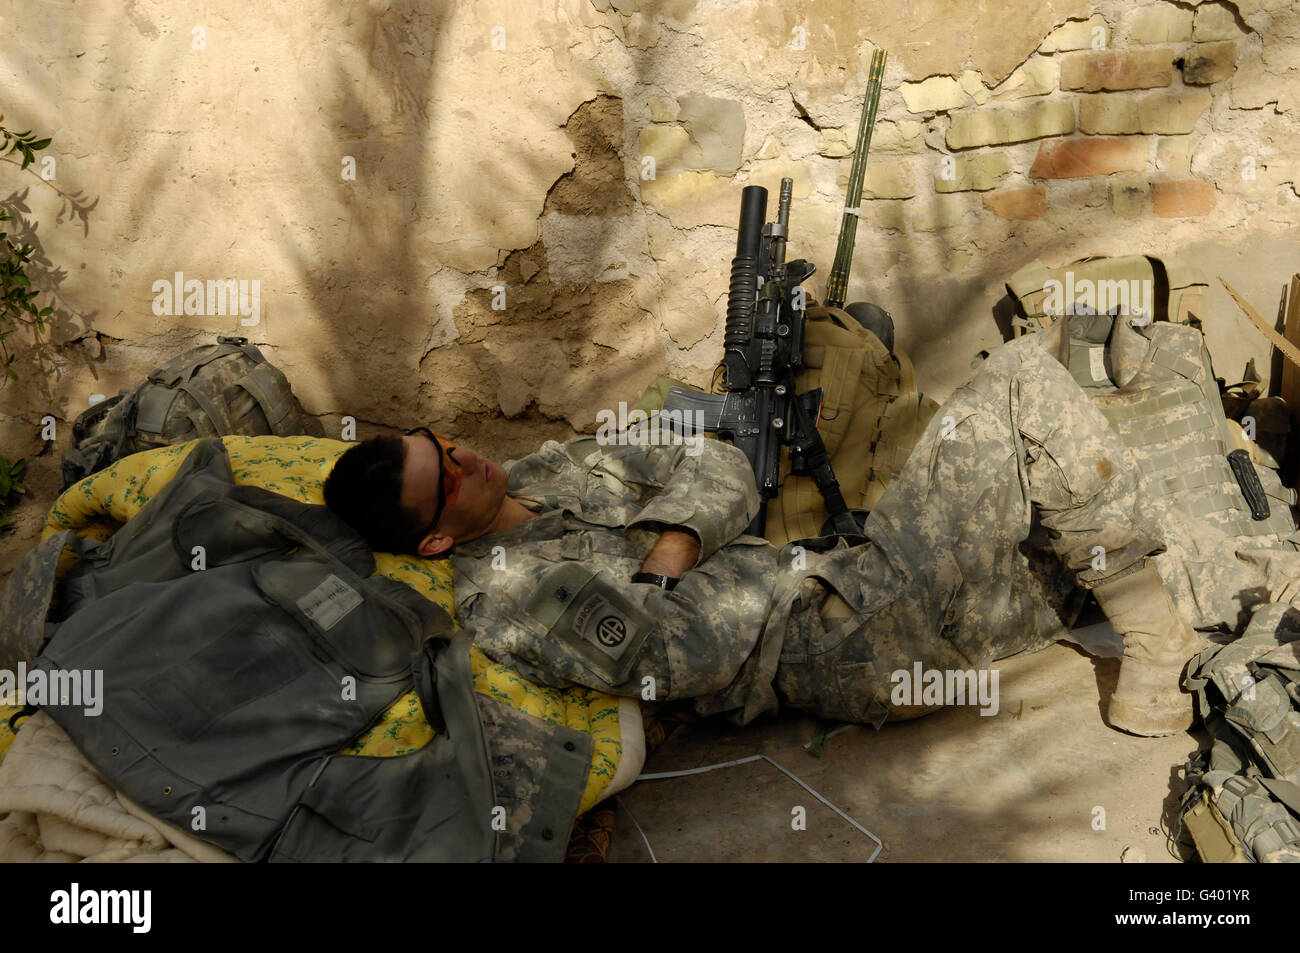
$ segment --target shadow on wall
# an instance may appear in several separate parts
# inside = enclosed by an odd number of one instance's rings
[[[573,286],[551,280],[546,247],[540,236],[530,247],[499,250],[495,268],[471,274],[451,291],[431,279],[442,264],[437,246],[451,238],[439,230],[462,213],[494,224],[509,196],[493,173],[493,153],[510,150],[516,175],[522,162],[533,180],[555,161],[525,141],[481,142],[483,178],[470,195],[450,195],[436,168],[451,163],[450,150],[465,149],[463,123],[476,130],[492,126],[476,120],[478,111],[500,108],[489,102],[449,102],[445,72],[466,49],[450,46],[458,14],[455,4],[400,0],[384,8],[371,4],[354,11],[348,29],[362,55],[359,66],[336,59],[322,64],[322,102],[331,112],[302,156],[348,153],[365,172],[366,186],[338,175],[333,181],[336,202],[348,215],[347,227],[328,232],[324,248],[316,229],[298,229],[288,253],[330,344],[321,351],[341,358],[328,370],[333,412],[365,418],[350,407],[365,406],[379,428],[426,424],[457,433],[475,433],[486,418],[511,417],[514,449],[529,453],[543,436],[567,437],[574,430],[549,394],[530,391],[584,367],[588,385],[630,400],[663,369],[620,366],[615,348],[594,341],[598,316],[609,323],[611,306],[636,319],[630,281]],[[576,108],[565,127],[574,143],[572,169],[553,182],[542,210],[591,216],[595,254],[612,243],[620,211],[631,215],[635,201],[623,175],[621,99],[600,95]],[[375,363],[347,360],[357,347],[387,354],[394,376],[374,379]],[[385,271],[373,281],[349,275],[349,260],[383,261]],[[509,298],[505,310],[494,306],[498,297]]]

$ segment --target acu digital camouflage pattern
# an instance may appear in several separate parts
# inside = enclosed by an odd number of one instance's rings
[[[866,525],[870,546],[839,549],[810,561],[811,570],[833,588],[853,612],[795,614],[775,676],[778,689],[791,704],[833,718],[879,724],[889,714],[890,674],[919,662],[927,669],[980,670],[999,658],[1038,649],[1063,635],[1075,618],[1082,597],[1074,585],[1093,586],[1140,567],[1145,556],[1159,547],[1157,531],[1140,514],[1136,494],[1137,474],[1120,441],[1058,362],[1024,340],[996,349],[969,383],[959,388],[931,420],[901,474],[892,483]],[[909,708],[893,713],[904,716],[919,713]]]
[[[779,550],[742,532],[757,509],[753,475],[742,452],[722,442],[704,441],[696,458],[683,447],[600,447],[591,436],[547,445],[509,468],[511,495],[542,514],[516,528],[462,545],[454,559],[460,616],[486,654],[545,684],[577,684],[647,699],[645,678],[653,678],[653,699],[694,698],[699,713],[727,712],[742,723],[777,707],[776,686],[790,703],[831,717],[880,722],[892,671],[922,660],[928,667],[979,668],[998,658],[1037,648],[1060,636],[1078,609],[1074,579],[1088,585],[1133,568],[1159,544],[1136,510],[1136,474],[1117,437],[1059,364],[1033,346],[1001,348],[931,421],[911,458],[872,514],[867,546],[812,553],[792,542]],[[571,608],[593,584],[609,605],[624,604],[621,629],[642,638],[625,673],[597,664]],[[703,540],[700,562],[672,592],[631,582],[663,526],[687,526]],[[589,576],[548,587],[557,565],[579,561]],[[1096,545],[1109,553],[1104,568],[1094,568]],[[550,614],[539,599],[566,604]]]
[[[29,552],[10,576],[0,597],[0,670],[15,670],[18,662],[31,663],[38,655],[46,639],[46,621],[53,603],[59,567],[66,547],[79,554],[83,546],[78,537],[69,530],[50,536]]]
[[[203,437],[230,435],[264,436],[323,435],[319,422],[304,412],[284,375],[245,339],[220,337],[217,344],[200,346],[184,352],[151,373],[143,383],[85,411],[74,421],[74,445],[65,455],[62,462],[64,489],[128,454]]]
[[[510,495],[540,515],[510,530],[485,536],[459,546],[453,558],[458,614],[483,652],[533,681],[561,687],[578,684],[615,694],[661,701],[708,696],[725,690],[752,650],[763,626],[778,565],[776,550],[760,538],[741,535],[757,510],[758,498],[747,457],[731,445],[707,439],[692,446],[600,446],[594,437],[577,437],[562,445],[550,440],[529,457],[507,464]],[[686,527],[701,539],[699,563],[672,592],[630,581],[666,526]]]
[[[1269,466],[1254,466],[1271,509],[1268,518],[1255,521],[1226,459],[1235,446],[1202,335],[1196,328],[1163,322],[1139,324],[1097,315],[1075,315],[1034,337],[1046,351],[1061,356],[1074,378],[1121,436],[1140,472],[1138,495],[1147,518],[1160,527],[1166,550],[1154,559],[1179,614],[1194,628],[1229,635],[1245,631],[1235,642],[1206,649],[1190,666],[1187,685],[1198,692],[1200,714],[1216,741],[1187,765],[1188,790],[1179,814],[1204,860],[1300,861],[1300,711],[1300,665],[1296,657],[1300,562],[1291,506],[1295,498]]]
[[[1197,696],[1199,710],[1215,740],[1212,747],[1187,763],[1188,788],[1180,814],[1205,860],[1244,853],[1244,859],[1265,862],[1300,862],[1300,759],[1300,611],[1276,602],[1257,610],[1242,637],[1222,647],[1210,647],[1193,660],[1185,683]]]
[[[1076,316],[1069,319],[1068,361],[1074,378],[1108,418],[1127,446],[1140,472],[1139,498],[1149,521],[1160,527],[1166,549],[1155,561],[1180,614],[1194,629],[1242,632],[1255,606],[1300,592],[1300,560],[1291,512],[1294,492],[1282,487],[1278,474],[1265,466],[1254,468],[1268,496],[1270,518],[1256,522],[1225,458],[1235,448],[1200,331],[1163,321],[1134,328],[1123,318],[1113,323],[1106,316]],[[1048,331],[1032,336],[1047,352],[1061,353],[1065,321]]]

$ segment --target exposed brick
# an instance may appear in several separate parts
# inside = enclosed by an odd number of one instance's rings
[[[1224,3],[1206,3],[1197,8],[1192,38],[1196,41],[1235,40],[1246,34],[1238,25],[1232,10]]]
[[[1117,94],[1099,94],[1082,97],[1080,103],[1080,130],[1087,134],[1118,135],[1141,133],[1168,135],[1188,134],[1194,130],[1198,119],[1211,104],[1211,96],[1208,91],[1196,89],[1182,93],[1160,92],[1136,96]]]
[[[910,203],[903,201],[878,200],[880,201],[863,202],[861,219],[869,228],[902,231],[905,225],[905,208]]]
[[[1129,17],[1129,41],[1138,44],[1149,44],[1187,41],[1191,39],[1193,27],[1193,11],[1165,4],[1156,4],[1139,8]]]
[[[974,208],[973,197],[968,194],[931,195],[924,203],[920,200],[914,200],[909,203],[913,211],[912,226],[914,231],[929,232],[959,226],[969,211]]]
[[[916,83],[903,82],[900,87],[900,92],[908,111],[915,113],[938,112],[961,107],[968,103],[968,95],[957,80],[949,76],[935,76]]]
[[[1075,127],[1074,109],[1072,103],[1054,102],[1040,102],[1027,107],[1004,109],[981,109],[952,115],[945,142],[950,149],[960,149],[993,144],[1018,142],[1071,133]]]
[[[942,158],[933,179],[934,187],[937,192],[944,193],[963,191],[986,191],[994,189],[1002,178],[1009,174],[1012,168],[1011,161],[1005,156],[994,152],[963,157],[943,157],[952,160],[953,177],[949,179],[943,178],[944,162]]]
[[[1061,89],[1066,90],[1090,91],[1139,89],[1163,87],[1171,84],[1175,55],[1173,49],[1166,46],[1120,52],[1083,52],[1066,54],[1061,60]]]
[[[1144,179],[1128,179],[1116,178],[1110,182],[1111,205],[1115,214],[1124,217],[1137,217],[1144,213],[1151,195],[1151,184]]]
[[[1152,183],[1152,195],[1155,215],[1168,218],[1185,217],[1195,217],[1207,214],[1214,208],[1216,198],[1214,185],[1206,181],[1194,179],[1158,182]]]
[[[925,126],[922,122],[911,120],[901,120],[897,122],[881,122],[873,129],[870,150],[870,155],[897,154],[912,153],[920,150],[924,145]],[[856,126],[851,130],[856,143]]]
[[[906,199],[916,194],[912,162],[904,161],[868,163],[864,178],[862,198],[867,199]],[[849,170],[845,167],[839,174],[838,183],[841,188],[847,187]]]
[[[1127,136],[1112,138],[1093,138],[1061,140],[1041,144],[1029,174],[1029,178],[1073,178],[1124,172],[1140,172],[1146,169],[1149,148],[1147,138]]]
[[[1044,187],[1039,186],[1011,189],[988,193],[983,196],[983,204],[986,209],[1005,219],[1014,220],[1035,220],[1043,217],[1048,209]]]
[[[965,70],[959,80],[960,86],[978,105],[982,105],[989,100],[989,91],[983,80],[982,74],[977,71]]]
[[[879,121],[871,133],[870,156],[908,154],[920,151],[924,146],[925,124],[912,120],[904,120],[897,122]],[[852,155],[857,141],[857,125],[850,127],[823,129],[818,132],[818,153],[826,157],[837,158]]]
[[[1200,116],[1210,107],[1212,96],[1208,90],[1197,89],[1179,93],[1162,93],[1150,94],[1140,97],[1138,104],[1141,132],[1149,134],[1174,135],[1192,133]]]
[[[1058,76],[1058,67],[1054,58],[1047,56],[1033,56],[995,88],[993,97],[997,100],[1009,100],[1049,94],[1057,88]]]
[[[1199,141],[1195,136],[1180,136],[1172,138],[1160,138],[1157,144],[1156,165],[1158,170],[1166,173],[1183,174],[1190,172],[1191,161],[1195,148]]]
[[[1082,132],[1091,135],[1117,135],[1138,133],[1142,131],[1137,98],[1129,96],[1099,93],[1095,95],[1081,97],[1079,105],[1079,127]]]
[[[1105,49],[1109,44],[1109,32],[1105,19],[1099,14],[1095,14],[1086,21],[1070,21],[1050,33],[1040,46],[1040,50],[1045,53],[1090,49]]]
[[[1207,85],[1225,80],[1232,76],[1236,68],[1237,46],[1234,41],[1210,43],[1195,46],[1184,56],[1183,77],[1185,83],[1192,85]]]

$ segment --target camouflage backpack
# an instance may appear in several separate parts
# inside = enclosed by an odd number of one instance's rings
[[[318,421],[304,412],[284,375],[266,360],[258,348],[241,337],[219,337],[216,344],[199,346],[181,354],[148,375],[145,381],[89,408],[77,417],[73,426],[73,446],[62,459],[64,489],[132,453],[210,436],[236,435],[324,435]]]
[[[1179,808],[1180,827],[1190,833],[1200,857],[1207,862],[1300,862],[1300,623],[1300,616],[1286,605],[1274,604],[1258,609],[1242,637],[1226,645],[1210,647],[1191,661],[1184,685],[1197,695],[1198,710],[1214,739],[1212,747],[1200,752],[1186,764],[1185,774],[1188,786]]]

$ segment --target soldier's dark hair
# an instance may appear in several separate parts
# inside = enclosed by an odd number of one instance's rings
[[[419,525],[419,515],[402,506],[402,477],[406,448],[402,438],[394,436],[378,436],[361,442],[341,455],[326,480],[323,489],[326,505],[360,534],[374,552],[414,553],[419,541],[412,538]]]

